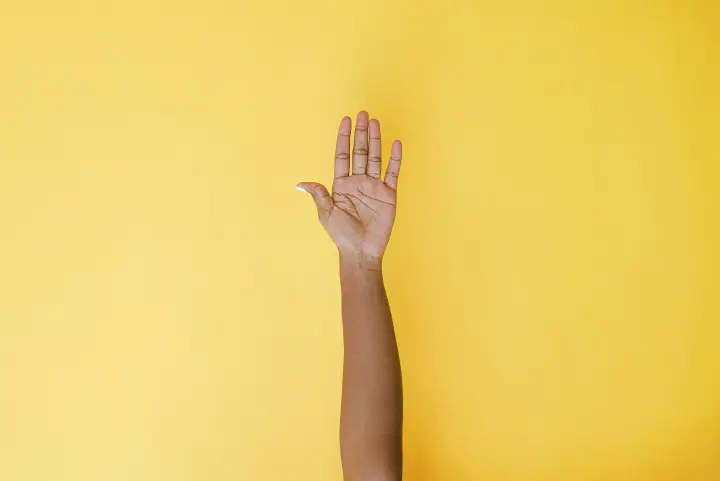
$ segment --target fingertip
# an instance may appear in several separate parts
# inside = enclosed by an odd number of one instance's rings
[[[313,188],[314,188],[314,184],[310,182],[301,182],[296,185],[296,190],[297,190],[304,193],[308,193],[312,194]]]
[[[380,132],[380,124],[378,120],[376,119],[371,119],[369,122],[369,127],[371,135],[375,137],[379,136]]]
[[[393,143],[392,147],[392,151],[393,157],[397,157],[399,158],[402,154],[402,150],[403,146],[401,141],[396,139]]]
[[[369,119],[369,115],[367,111],[363,110],[358,113],[357,119],[357,123],[361,125],[367,125]]]
[[[349,135],[351,131],[352,123],[352,119],[348,116],[346,116],[342,118],[339,129],[339,133],[345,135]]]

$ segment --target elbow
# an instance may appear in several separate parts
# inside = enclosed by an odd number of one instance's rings
[[[402,468],[399,466],[368,466],[351,476],[346,476],[344,481],[401,481],[402,477]]]
[[[349,479],[344,480],[346,481],[401,481],[401,475],[397,473],[390,470],[379,470],[375,471],[370,471],[359,476]]]

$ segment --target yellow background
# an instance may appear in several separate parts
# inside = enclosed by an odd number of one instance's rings
[[[330,181],[334,138],[339,118],[365,107],[382,121],[386,141],[400,137],[406,143],[399,218],[387,260],[387,276],[403,360],[406,398],[406,480],[572,481],[609,480],[720,480],[720,229],[720,71],[720,10],[716,1],[432,2],[390,1],[98,1],[6,0],[0,6],[0,475],[2,481],[340,480],[337,433],[341,368],[341,336],[335,252],[316,221],[311,200],[293,190],[298,180]]]

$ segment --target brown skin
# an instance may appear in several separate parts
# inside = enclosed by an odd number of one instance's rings
[[[352,122],[348,116],[342,120],[338,135],[335,158],[335,178],[332,197],[325,187],[316,183],[300,183],[298,189],[311,193],[317,206],[319,220],[339,249],[344,343],[344,363],[340,433],[341,455],[345,481],[399,481],[402,476],[402,388],[400,364],[392,319],[382,275],[382,259],[390,237],[396,213],[396,192],[403,147],[399,141],[394,142],[384,180],[381,180],[381,144],[379,122],[369,119],[367,112],[360,112],[357,117],[352,155],[352,175],[350,175],[350,138]]]

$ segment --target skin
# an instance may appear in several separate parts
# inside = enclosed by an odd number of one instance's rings
[[[402,386],[400,365],[392,318],[383,280],[382,261],[390,237],[396,214],[397,186],[403,148],[399,140],[393,143],[385,177],[381,180],[382,154],[379,122],[363,111],[357,116],[352,154],[350,150],[351,120],[348,116],[341,120],[335,154],[335,178],[331,195],[322,184],[308,182],[298,183],[298,189],[311,194],[316,204],[319,220],[338,248],[339,255],[344,343],[343,381],[340,432],[341,457],[345,481],[399,481],[402,476]]]

